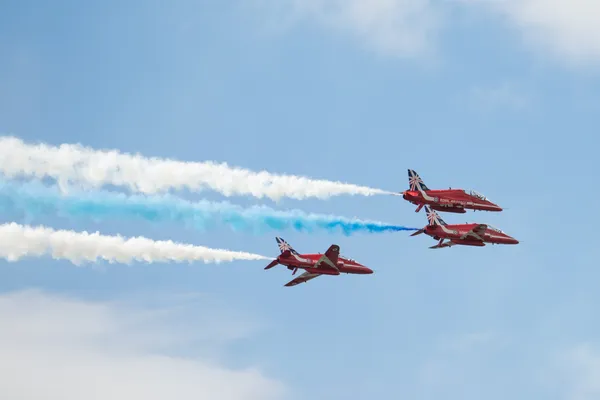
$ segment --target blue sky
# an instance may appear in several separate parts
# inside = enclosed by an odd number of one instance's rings
[[[417,399],[520,399],[585,400],[600,396],[600,348],[595,309],[599,296],[593,201],[600,193],[594,185],[598,171],[596,130],[600,105],[599,5],[590,0],[485,2],[474,0],[449,3],[421,0],[385,1],[285,0],[139,2],[8,1],[0,6],[0,133],[51,144],[72,143],[189,161],[213,160],[251,169],[329,179],[397,191],[407,188],[407,167],[417,170],[429,188],[457,187],[478,189],[507,210],[501,213],[443,214],[447,223],[474,221],[493,224],[522,242],[517,246],[429,250],[434,239],[402,233],[351,236],[279,232],[300,252],[319,252],[336,242],[346,254],[376,270],[375,275],[321,278],[293,289],[281,287],[292,278],[285,268],[263,271],[263,262],[238,262],[220,265],[106,265],[80,267],[47,258],[0,264],[0,317],[15,328],[0,335],[6,368],[15,372],[0,397],[39,398],[40,394],[22,395],[24,388],[38,380],[43,394],[53,390],[66,400],[96,391],[99,397],[159,399],[176,394],[179,398],[288,399],[364,399],[398,397]],[[175,225],[69,220],[48,216],[32,222],[60,228],[144,236],[276,256],[275,234],[247,235],[221,228],[206,234]],[[259,204],[370,219],[419,227],[426,223],[425,215],[395,196],[358,197],[342,196],[326,200],[282,200],[279,204],[242,197],[228,199],[240,205]],[[208,192],[184,196],[220,200],[220,195]],[[2,215],[1,220],[28,223],[21,215]]]

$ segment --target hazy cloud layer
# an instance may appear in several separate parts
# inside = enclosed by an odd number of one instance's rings
[[[0,398],[27,400],[102,400],[162,400],[166,399],[257,400],[280,399],[283,394],[282,385],[265,377],[262,373],[255,369],[235,370],[204,360],[171,356],[160,351],[186,339],[157,323],[156,315],[140,310],[125,310],[115,305],[91,303],[34,292],[19,292],[0,296],[0,319],[2,326],[0,333],[0,374]]]
[[[300,21],[306,18],[316,22],[323,27],[336,33],[349,34],[356,38],[364,45],[386,55],[397,56],[419,56],[430,52],[434,37],[437,33],[441,21],[438,15],[439,9],[433,6],[434,1],[426,0],[253,0],[258,4],[271,10],[276,10],[277,18],[283,18],[289,21]]]
[[[469,0],[465,2],[485,6],[507,18],[513,26],[517,28],[530,45],[559,57],[561,61],[577,64],[595,63],[600,61],[600,42],[598,38],[600,34],[600,3],[596,0]]]
[[[251,0],[273,15],[273,11],[281,19],[297,22],[307,18],[337,33],[349,34],[356,38],[364,45],[386,55],[416,57],[430,52],[441,39],[441,28],[451,26],[449,7],[477,7],[483,12],[491,12],[499,16],[499,22],[505,21],[520,34],[531,48],[558,57],[559,61],[578,65],[600,62],[600,10],[600,3],[596,0],[457,0],[450,2],[436,2],[428,0]],[[478,36],[471,40],[484,40]]]

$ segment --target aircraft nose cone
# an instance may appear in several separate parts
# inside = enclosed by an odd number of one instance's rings
[[[373,270],[367,267],[364,267],[366,275],[367,274],[372,274],[373,272]]]

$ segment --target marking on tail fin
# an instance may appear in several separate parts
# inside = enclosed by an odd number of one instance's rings
[[[409,190],[412,191],[426,191],[430,189],[425,185],[423,181],[418,174],[414,170],[408,169],[409,186]]]
[[[289,252],[295,255],[299,255],[299,253],[294,249],[283,239],[279,237],[276,237],[276,240],[281,253],[283,253],[287,250],[291,251]]]
[[[432,210],[427,206],[425,206],[426,213],[429,224],[430,225],[438,225],[442,226],[447,225],[439,216],[436,212]]]
[[[443,232],[447,234],[455,235],[458,234],[458,231],[454,229],[449,229],[449,228],[445,222],[439,216],[435,211],[430,209],[429,207],[425,206],[429,226],[440,226]]]

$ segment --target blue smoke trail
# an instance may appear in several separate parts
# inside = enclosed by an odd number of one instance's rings
[[[419,229],[372,221],[309,213],[298,210],[280,211],[264,206],[254,206],[245,208],[225,202],[210,202],[205,200],[192,202],[166,194],[153,196],[133,195],[103,191],[79,191],[64,195],[56,188],[52,188],[36,182],[8,182],[0,180],[0,207],[6,211],[10,209],[21,211],[29,217],[36,217],[53,213],[65,217],[86,217],[96,220],[108,218],[130,219],[135,218],[153,222],[176,222],[195,229],[204,230],[217,223],[229,225],[233,230],[262,232],[267,229],[280,231],[292,229],[303,232],[325,231],[330,232],[341,232],[347,235],[360,232],[371,233],[379,233],[401,231],[414,231]]]

